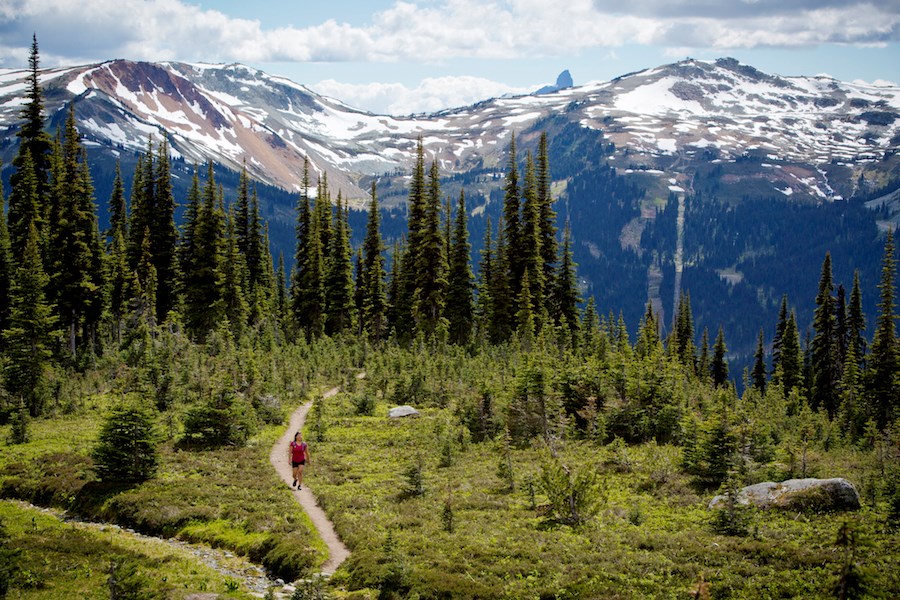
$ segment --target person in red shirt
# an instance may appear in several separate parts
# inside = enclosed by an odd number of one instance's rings
[[[304,467],[309,459],[308,446],[303,440],[301,431],[296,431],[293,442],[290,442],[289,449],[289,458],[293,471],[293,479],[292,488],[301,489]]]

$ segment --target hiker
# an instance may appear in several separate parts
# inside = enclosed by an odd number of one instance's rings
[[[308,453],[308,445],[302,439],[302,432],[296,431],[293,442],[290,442],[289,451],[289,458],[293,471],[293,478],[292,488],[301,489],[304,467],[309,458]]]

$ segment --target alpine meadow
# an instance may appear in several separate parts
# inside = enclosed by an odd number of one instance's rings
[[[900,340],[897,329],[897,226],[900,216],[900,88],[768,75],[733,59],[685,61],[578,88],[561,74],[557,86],[428,115],[391,117],[362,112],[250,67],[111,61],[84,67],[43,68],[36,34],[25,71],[0,70],[0,147],[3,205],[0,246],[0,599],[386,599],[899,598],[900,587]],[[310,447],[300,487],[283,478],[296,423]],[[334,559],[335,544],[349,551],[342,563]]]

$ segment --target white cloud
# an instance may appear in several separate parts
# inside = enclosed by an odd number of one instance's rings
[[[483,78],[463,76],[453,77],[425,78],[415,89],[399,83],[349,84],[332,80],[325,80],[309,87],[319,93],[340,99],[351,106],[364,107],[368,110],[380,114],[403,115],[425,112],[434,112],[449,107],[466,106],[486,98],[528,93],[537,89],[538,85],[527,89],[513,87]]]
[[[153,60],[169,59],[237,62],[326,61],[404,61],[437,62],[461,58],[511,58],[555,56],[597,48],[637,44],[699,48],[797,47],[831,43],[876,45],[900,40],[900,3],[896,0],[743,0],[729,3],[716,0],[571,0],[561,3],[538,0],[437,0],[422,2],[396,0],[390,8],[374,14],[366,25],[356,27],[333,19],[307,28],[285,27],[266,30],[258,20],[240,19],[175,0],[7,0],[0,4],[0,64],[10,64],[11,56],[21,56],[16,66],[24,63],[31,34],[37,31],[46,65],[49,57],[70,63],[118,57]]]

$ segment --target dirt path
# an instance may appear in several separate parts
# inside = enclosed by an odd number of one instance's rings
[[[308,487],[304,485],[301,490],[292,490],[293,495],[309,516],[320,536],[327,545],[329,554],[328,558],[322,566],[321,573],[329,575],[333,574],[338,567],[350,554],[349,550],[338,537],[331,522]],[[312,400],[299,407],[292,415],[289,424],[285,432],[274,445],[270,453],[270,461],[273,466],[286,486],[290,487],[293,480],[291,465],[288,460],[288,448],[295,432],[301,430],[308,412],[313,404]],[[322,398],[330,398],[339,392],[340,387],[335,387],[324,393]],[[314,460],[315,449],[311,448],[310,457]]]

